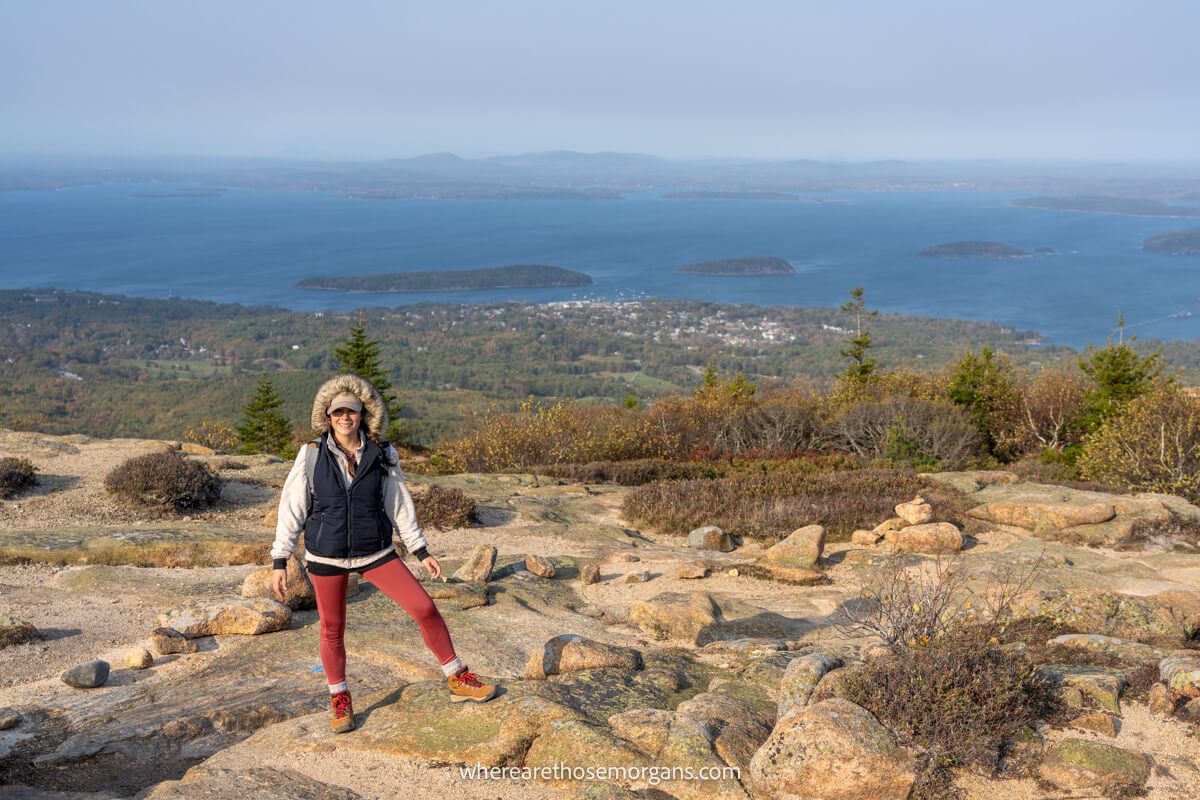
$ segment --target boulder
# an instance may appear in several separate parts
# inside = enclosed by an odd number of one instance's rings
[[[494,546],[486,544],[480,544],[473,549],[467,560],[451,577],[455,580],[471,583],[485,583],[491,578],[491,573],[494,568],[497,555],[497,550]]]
[[[963,546],[963,537],[958,528],[951,523],[940,522],[912,525],[895,532],[892,542],[898,551],[932,554],[946,554],[959,552]]]
[[[795,530],[787,537],[769,548],[762,557],[761,562],[794,568],[811,569],[817,566],[823,551],[826,535],[826,527],[819,525],[810,525]]]
[[[651,580],[652,576],[648,570],[637,570],[624,575],[621,582],[627,584],[638,583],[643,583]]]
[[[137,670],[145,669],[153,665],[153,657],[149,650],[142,648],[127,650],[124,656],[124,661],[126,668]]]
[[[293,610],[312,609],[316,607],[315,594],[306,570],[300,564],[297,558],[289,558],[287,564],[286,575],[288,587],[284,597],[284,603]],[[267,567],[252,572],[244,579],[241,590],[241,596],[247,598],[257,598],[274,599],[273,582],[273,568]]]
[[[657,755],[665,743],[674,717],[674,712],[660,709],[636,709],[608,716],[608,724],[613,734],[630,743],[636,749],[645,755],[652,757]]]
[[[174,629],[167,627],[160,627],[151,632],[151,647],[160,655],[196,653],[198,649],[198,645]]]
[[[637,625],[648,634],[658,639],[682,640],[694,644],[705,644],[709,632],[716,623],[719,611],[711,597],[706,594],[686,594],[663,592],[648,600],[636,603],[630,608],[629,621]]]
[[[812,653],[792,659],[785,670],[779,689],[779,697],[776,715],[781,718],[794,709],[801,709],[807,706],[813,692],[821,678],[830,671],[843,665],[842,659],[820,653]]]
[[[1051,745],[1046,751],[1038,770],[1040,777],[1057,788],[1067,791],[1099,792],[1107,794],[1134,793],[1144,785],[1150,774],[1150,761],[1145,755],[1097,741],[1069,738]]]
[[[1176,715],[1183,721],[1189,723],[1200,723],[1200,698],[1192,698],[1185,703],[1177,710]]]
[[[1146,661],[1163,657],[1163,651],[1148,645],[1115,637],[1098,634],[1064,634],[1048,640],[1050,644],[1069,648],[1082,649],[1111,654],[1120,658],[1136,661]]]
[[[233,634],[254,635],[286,629],[292,620],[292,611],[288,606],[271,599],[254,598],[206,604],[195,604],[182,607],[161,614],[159,620],[161,625],[172,628],[188,638],[195,638],[204,636]]]
[[[1069,706],[1074,704],[1071,699],[1076,698],[1075,692],[1113,714],[1120,715],[1119,697],[1127,684],[1120,670],[1084,665],[1064,665],[1056,664],[1043,666],[1038,669],[1038,674],[1059,688],[1060,693]]]
[[[701,579],[705,577],[709,574],[709,567],[707,563],[702,561],[690,561],[679,564],[676,574],[677,579]]]
[[[110,665],[104,660],[92,660],[69,668],[60,675],[60,679],[65,683],[76,688],[96,688],[103,685],[108,679],[110,672]]]
[[[659,754],[660,760],[672,763],[700,765],[706,761],[718,765],[722,763],[736,767],[744,774],[749,770],[751,759],[770,734],[775,716],[741,700],[713,691],[709,691],[690,698],[677,706],[667,740]]]
[[[710,525],[694,529],[688,533],[687,546],[694,549],[728,552],[733,550],[734,546],[729,535],[719,527]]]
[[[1119,730],[1118,717],[1108,712],[1100,711],[1086,714],[1077,717],[1070,722],[1071,726],[1078,729],[1090,731],[1110,737],[1117,737]]]
[[[1073,588],[1069,589],[1048,589],[1028,593],[1016,599],[1013,611],[1019,617],[1042,617],[1050,619],[1065,628],[1094,632],[1135,642],[1177,642],[1181,647],[1190,632],[1200,626],[1200,592],[1171,590],[1152,595],[1125,595],[1103,589]]]
[[[875,531],[861,530],[856,530],[851,535],[851,543],[858,545],[869,546],[874,546],[883,538],[882,534]]]
[[[599,579],[599,568],[597,564],[593,563],[586,563],[581,566],[579,570],[580,579],[582,584],[587,585],[596,583]]]
[[[1174,714],[1176,702],[1173,695],[1169,688],[1163,683],[1155,683],[1149,688],[1147,699],[1149,709],[1152,714],[1163,716],[1170,716]]]
[[[555,568],[549,559],[542,556],[531,554],[527,554],[524,561],[525,568],[531,573],[540,577],[549,578],[554,578],[557,574]]]
[[[40,634],[33,625],[18,618],[8,615],[0,615],[0,649],[13,645],[23,643],[40,638]]]
[[[4,707],[0,709],[0,731],[11,729],[19,724],[23,720],[23,716],[12,708]]]
[[[825,583],[827,579],[823,573],[816,569],[779,564],[763,561],[743,565],[747,575],[772,580],[789,585],[797,585],[804,586]],[[729,571],[731,576],[737,577],[737,569]]]
[[[894,509],[897,516],[902,519],[909,525],[918,525],[926,523],[932,520],[932,507],[921,496],[917,496],[911,501],[896,505]]]
[[[751,759],[747,779],[756,796],[776,800],[796,798],[820,798],[824,800],[907,800],[916,776],[913,760],[897,743],[893,735],[866,710],[843,699],[834,698],[817,703],[801,712],[780,718],[768,738]]]
[[[602,668],[615,668],[629,670],[640,670],[643,665],[641,653],[635,649],[600,643],[575,634],[562,634],[548,640],[543,647],[532,655],[525,668],[523,677],[527,680],[540,680],[552,675]]]
[[[1018,500],[986,503],[968,511],[968,516],[985,521],[1026,529],[1036,533],[1051,533],[1076,526],[1103,523],[1113,518],[1116,512],[1112,503],[1099,501],[1051,502],[1031,499],[1027,501]]]
[[[1160,679],[1172,692],[1173,697],[1187,697],[1191,698],[1200,697],[1200,655],[1177,655],[1162,659],[1159,664],[1159,673]]]

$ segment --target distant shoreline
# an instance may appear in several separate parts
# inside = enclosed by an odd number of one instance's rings
[[[592,277],[584,273],[548,265],[509,265],[499,267],[465,270],[441,271],[423,271],[345,276],[306,278],[294,284],[297,289],[360,293],[435,292],[537,288],[567,288],[593,285]]]

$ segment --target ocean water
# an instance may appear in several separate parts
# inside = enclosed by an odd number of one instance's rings
[[[0,193],[0,288],[53,287],[161,298],[175,296],[318,310],[440,302],[548,301],[581,298],[667,297],[765,305],[826,306],[842,304],[852,287],[864,286],[869,306],[888,312],[997,322],[1039,332],[1054,342],[1080,347],[1104,341],[1121,311],[1129,332],[1143,338],[1200,339],[1200,258],[1145,254],[1140,243],[1152,233],[1195,226],[1195,221],[1053,211],[1011,206],[1014,194],[966,192],[833,192],[810,196],[814,203],[731,200],[666,200],[651,192],[619,200],[357,200],[326,194],[232,190],[201,197],[145,197],[195,186],[112,184],[49,191]],[[595,283],[585,288],[439,293],[347,294],[295,289],[294,282],[309,276],[488,267],[518,263],[544,263],[587,272]],[[676,273],[675,268],[695,261],[764,254],[789,259],[798,275],[756,278],[701,277]],[[927,259],[916,253],[940,242],[969,239],[1001,241],[1027,250],[1052,247],[1056,255],[1013,261]]]

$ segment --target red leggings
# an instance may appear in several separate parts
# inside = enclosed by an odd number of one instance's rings
[[[443,666],[456,660],[456,655],[446,624],[432,600],[401,559],[397,558],[363,573],[363,577],[396,602],[417,622],[424,642]],[[347,575],[321,576],[309,574],[316,596],[320,625],[320,656],[329,684],[336,684],[345,680],[346,651],[344,645]]]

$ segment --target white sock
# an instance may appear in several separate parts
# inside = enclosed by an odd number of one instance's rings
[[[348,683],[344,680],[336,684],[329,684],[329,693],[332,695],[342,692],[348,691]]]
[[[445,676],[449,677],[454,675],[465,668],[466,665],[462,662],[460,658],[456,656],[453,660],[441,665]]]

